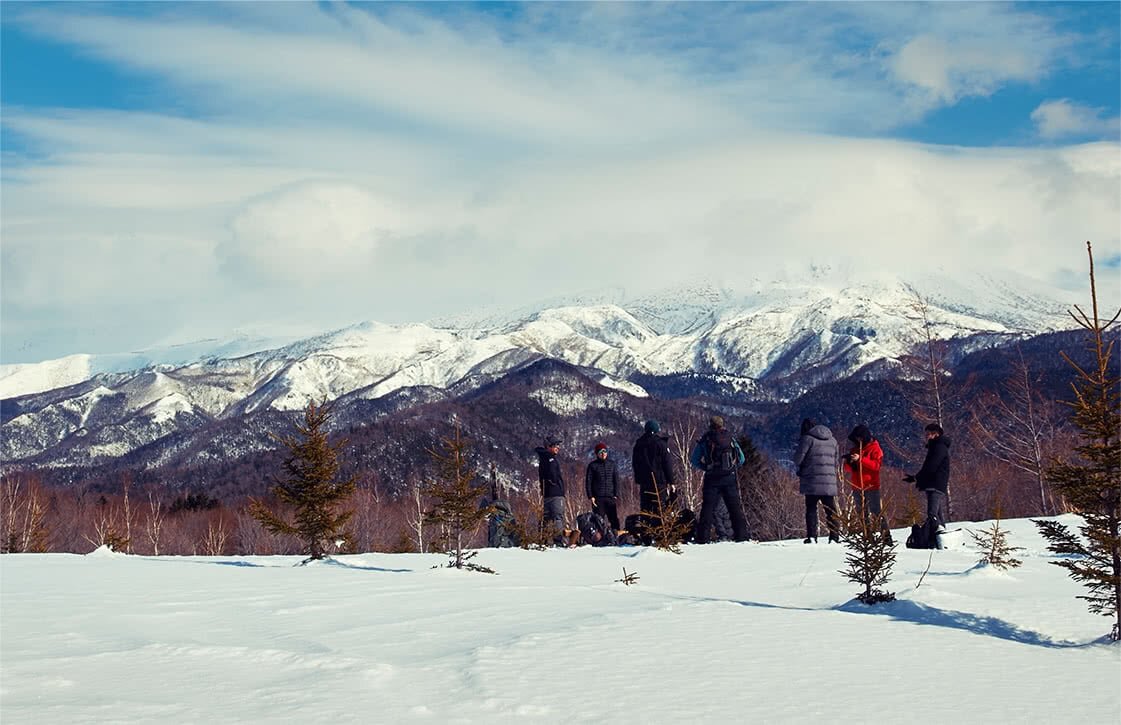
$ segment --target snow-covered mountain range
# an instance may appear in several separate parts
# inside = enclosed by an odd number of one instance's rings
[[[269,409],[284,411],[299,410],[310,400],[374,400],[403,389],[426,388],[468,390],[545,357],[576,365],[601,385],[640,397],[647,393],[636,381],[677,376],[706,376],[747,397],[789,397],[821,383],[860,374],[879,375],[930,334],[941,340],[956,340],[962,350],[990,345],[1009,336],[1028,336],[1069,327],[1065,302],[1023,280],[978,277],[970,280],[940,279],[920,287],[902,282],[831,285],[820,279],[759,284],[735,291],[703,285],[640,298],[575,299],[507,314],[469,317],[395,326],[370,321],[278,346],[266,339],[244,338],[115,356],[75,355],[55,361],[0,367],[0,398],[4,398],[2,458],[9,462],[30,458],[68,439],[77,439],[109,426],[114,432],[104,443],[85,446],[88,460],[123,454],[179,430]]]

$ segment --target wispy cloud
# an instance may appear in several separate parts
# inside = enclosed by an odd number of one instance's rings
[[[1043,102],[1031,114],[1031,119],[1035,123],[1040,136],[1047,139],[1110,136],[1117,138],[1121,133],[1121,118],[1116,116],[1108,117],[1102,108],[1093,108],[1073,102],[1068,99],[1062,99]]]
[[[1121,175],[1116,141],[1065,148],[942,148],[890,137],[893,130],[964,98],[986,97],[1013,83],[1032,83],[1074,63],[1071,33],[1028,7],[998,4],[706,4],[346,5],[197,3],[116,14],[99,5],[5,7],[5,21],[157,82],[167,97],[149,100],[145,110],[6,107],[2,268],[5,357],[27,344],[26,359],[69,351],[134,347],[153,340],[225,333],[233,326],[274,321],[319,326],[369,318],[397,321],[611,285],[638,291],[667,286],[687,274],[724,269],[729,282],[833,259],[871,260],[866,268],[891,273],[929,266],[998,266],[1060,280],[1074,246],[1087,237],[1117,246]],[[1071,128],[1055,111],[1038,111],[1041,130]]]

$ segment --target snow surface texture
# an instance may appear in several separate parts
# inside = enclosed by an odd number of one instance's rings
[[[784,542],[687,546],[681,556],[641,547],[544,551],[483,550],[475,561],[498,569],[497,576],[440,569],[444,556],[364,553],[301,567],[295,557],[136,557],[99,550],[90,555],[6,555],[0,558],[0,720],[15,723],[203,722],[510,723],[955,722],[1116,723],[1121,710],[1121,647],[1102,641],[1110,620],[1090,614],[1075,596],[1083,592],[1052,561],[1030,521],[1003,521],[1026,564],[1008,573],[978,566],[964,529],[947,535],[948,550],[933,552],[929,572],[915,589],[932,553],[901,549],[890,588],[899,601],[870,608],[851,600],[858,587],[841,577],[842,547]],[[640,576],[633,587],[618,583],[625,569]],[[978,531],[987,524],[954,524]]]

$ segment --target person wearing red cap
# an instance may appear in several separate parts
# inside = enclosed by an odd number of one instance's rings
[[[618,477],[616,462],[608,456],[608,447],[604,442],[597,442],[594,448],[594,459],[587,466],[585,485],[586,494],[591,503],[594,512],[605,517],[617,532],[620,528],[617,511]]]

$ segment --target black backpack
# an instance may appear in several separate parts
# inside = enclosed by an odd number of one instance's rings
[[[910,534],[905,543],[906,548],[915,549],[938,549],[938,532],[939,523],[936,518],[929,518],[922,524],[916,524],[912,525]]]
[[[738,456],[734,447],[731,434],[727,431],[723,430],[710,431],[707,436],[706,451],[704,463],[706,472],[710,472],[722,474],[734,473],[738,465]]]
[[[488,526],[488,546],[496,548],[514,547],[519,545],[518,537],[516,531],[516,520],[510,505],[504,501],[499,501],[494,503]]]
[[[587,512],[577,515],[577,526],[581,534],[582,543],[586,545],[599,546],[617,545],[617,534],[610,526],[609,522],[602,516],[594,512]]]

